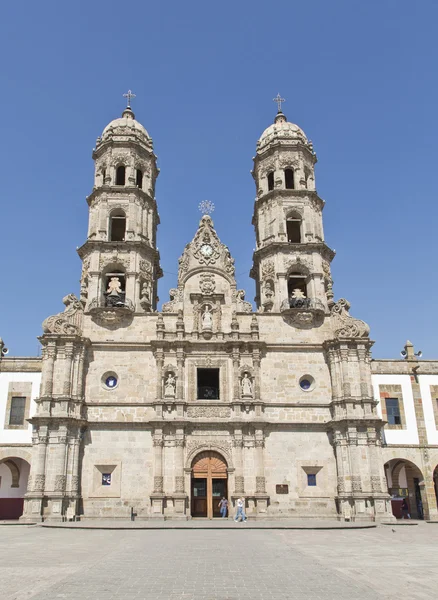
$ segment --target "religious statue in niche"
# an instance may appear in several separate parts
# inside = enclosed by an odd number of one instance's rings
[[[145,281],[142,285],[141,289],[141,293],[140,304],[141,306],[146,312],[151,310],[151,303],[150,294],[149,283]]]
[[[264,299],[263,304],[264,310],[265,312],[269,312],[271,311],[273,306],[275,293],[274,288],[273,282],[269,280],[265,282],[264,289],[263,288],[264,294]]]
[[[169,372],[167,376],[167,378],[165,382],[165,398],[175,398],[176,392],[176,380],[173,373]]]
[[[211,307],[208,305],[206,305],[202,314],[202,329],[205,330],[212,330],[212,324],[213,326]]]
[[[253,396],[253,385],[250,377],[248,372],[245,372],[243,377],[241,381],[241,387],[242,397],[245,398],[252,398]]]

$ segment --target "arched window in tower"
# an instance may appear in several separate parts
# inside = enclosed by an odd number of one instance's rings
[[[309,301],[307,294],[307,289],[306,276],[301,273],[293,272],[289,274],[288,281],[288,292],[289,306],[292,308],[304,308],[308,305]]]
[[[116,172],[116,185],[120,186],[124,186],[125,184],[125,175],[126,171],[125,166],[118,166]]]
[[[136,172],[136,186],[141,189],[142,189],[143,179],[143,172],[139,169],[137,169]]]
[[[125,273],[122,270],[114,269],[110,272],[106,273],[103,279],[104,289],[104,302],[105,306],[119,307],[124,306],[126,297],[125,289],[126,281]]]
[[[300,214],[291,213],[287,218],[286,224],[287,230],[287,239],[289,243],[301,243],[301,228],[302,222]]]
[[[285,176],[285,188],[288,189],[294,189],[294,171],[291,167],[287,169],[286,168],[284,172]]]
[[[268,186],[268,191],[272,191],[274,188],[274,172],[269,172],[267,176]]]
[[[107,172],[105,168],[103,168],[101,174],[102,179],[101,180],[102,185],[105,185],[106,172]]]
[[[126,216],[123,210],[116,210],[111,213],[109,221],[109,241],[114,241],[118,242],[121,241],[125,241],[126,225]]]

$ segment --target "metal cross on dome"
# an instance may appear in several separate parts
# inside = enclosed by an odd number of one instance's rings
[[[123,97],[127,98],[127,108],[131,108],[131,99],[136,97],[136,94],[132,93],[131,89],[130,91],[129,89],[128,92],[124,94],[123,93]]]
[[[215,209],[215,207],[214,203],[208,200],[204,200],[199,203],[198,207],[200,211],[203,215],[208,215],[212,213]]]
[[[286,101],[284,98],[283,99],[279,93],[278,93],[276,97],[272,100],[277,103],[278,107],[278,112],[282,112],[282,108],[281,104]]]

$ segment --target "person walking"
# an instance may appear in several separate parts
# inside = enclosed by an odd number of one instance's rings
[[[238,522],[240,516],[242,522],[246,522],[247,518],[244,511],[245,502],[245,498],[243,497],[239,497],[241,498],[238,498],[236,503],[237,509],[236,515],[234,521]]]
[[[227,514],[228,506],[228,500],[223,496],[220,501],[218,505],[222,518],[226,518]]]
[[[409,508],[406,498],[403,498],[402,504],[401,507],[402,512],[402,516],[403,520],[406,516],[409,519],[411,519]]]

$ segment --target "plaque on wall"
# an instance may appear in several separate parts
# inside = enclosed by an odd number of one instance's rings
[[[287,494],[289,493],[288,486],[287,484],[277,484],[276,487],[276,493],[279,494]]]

